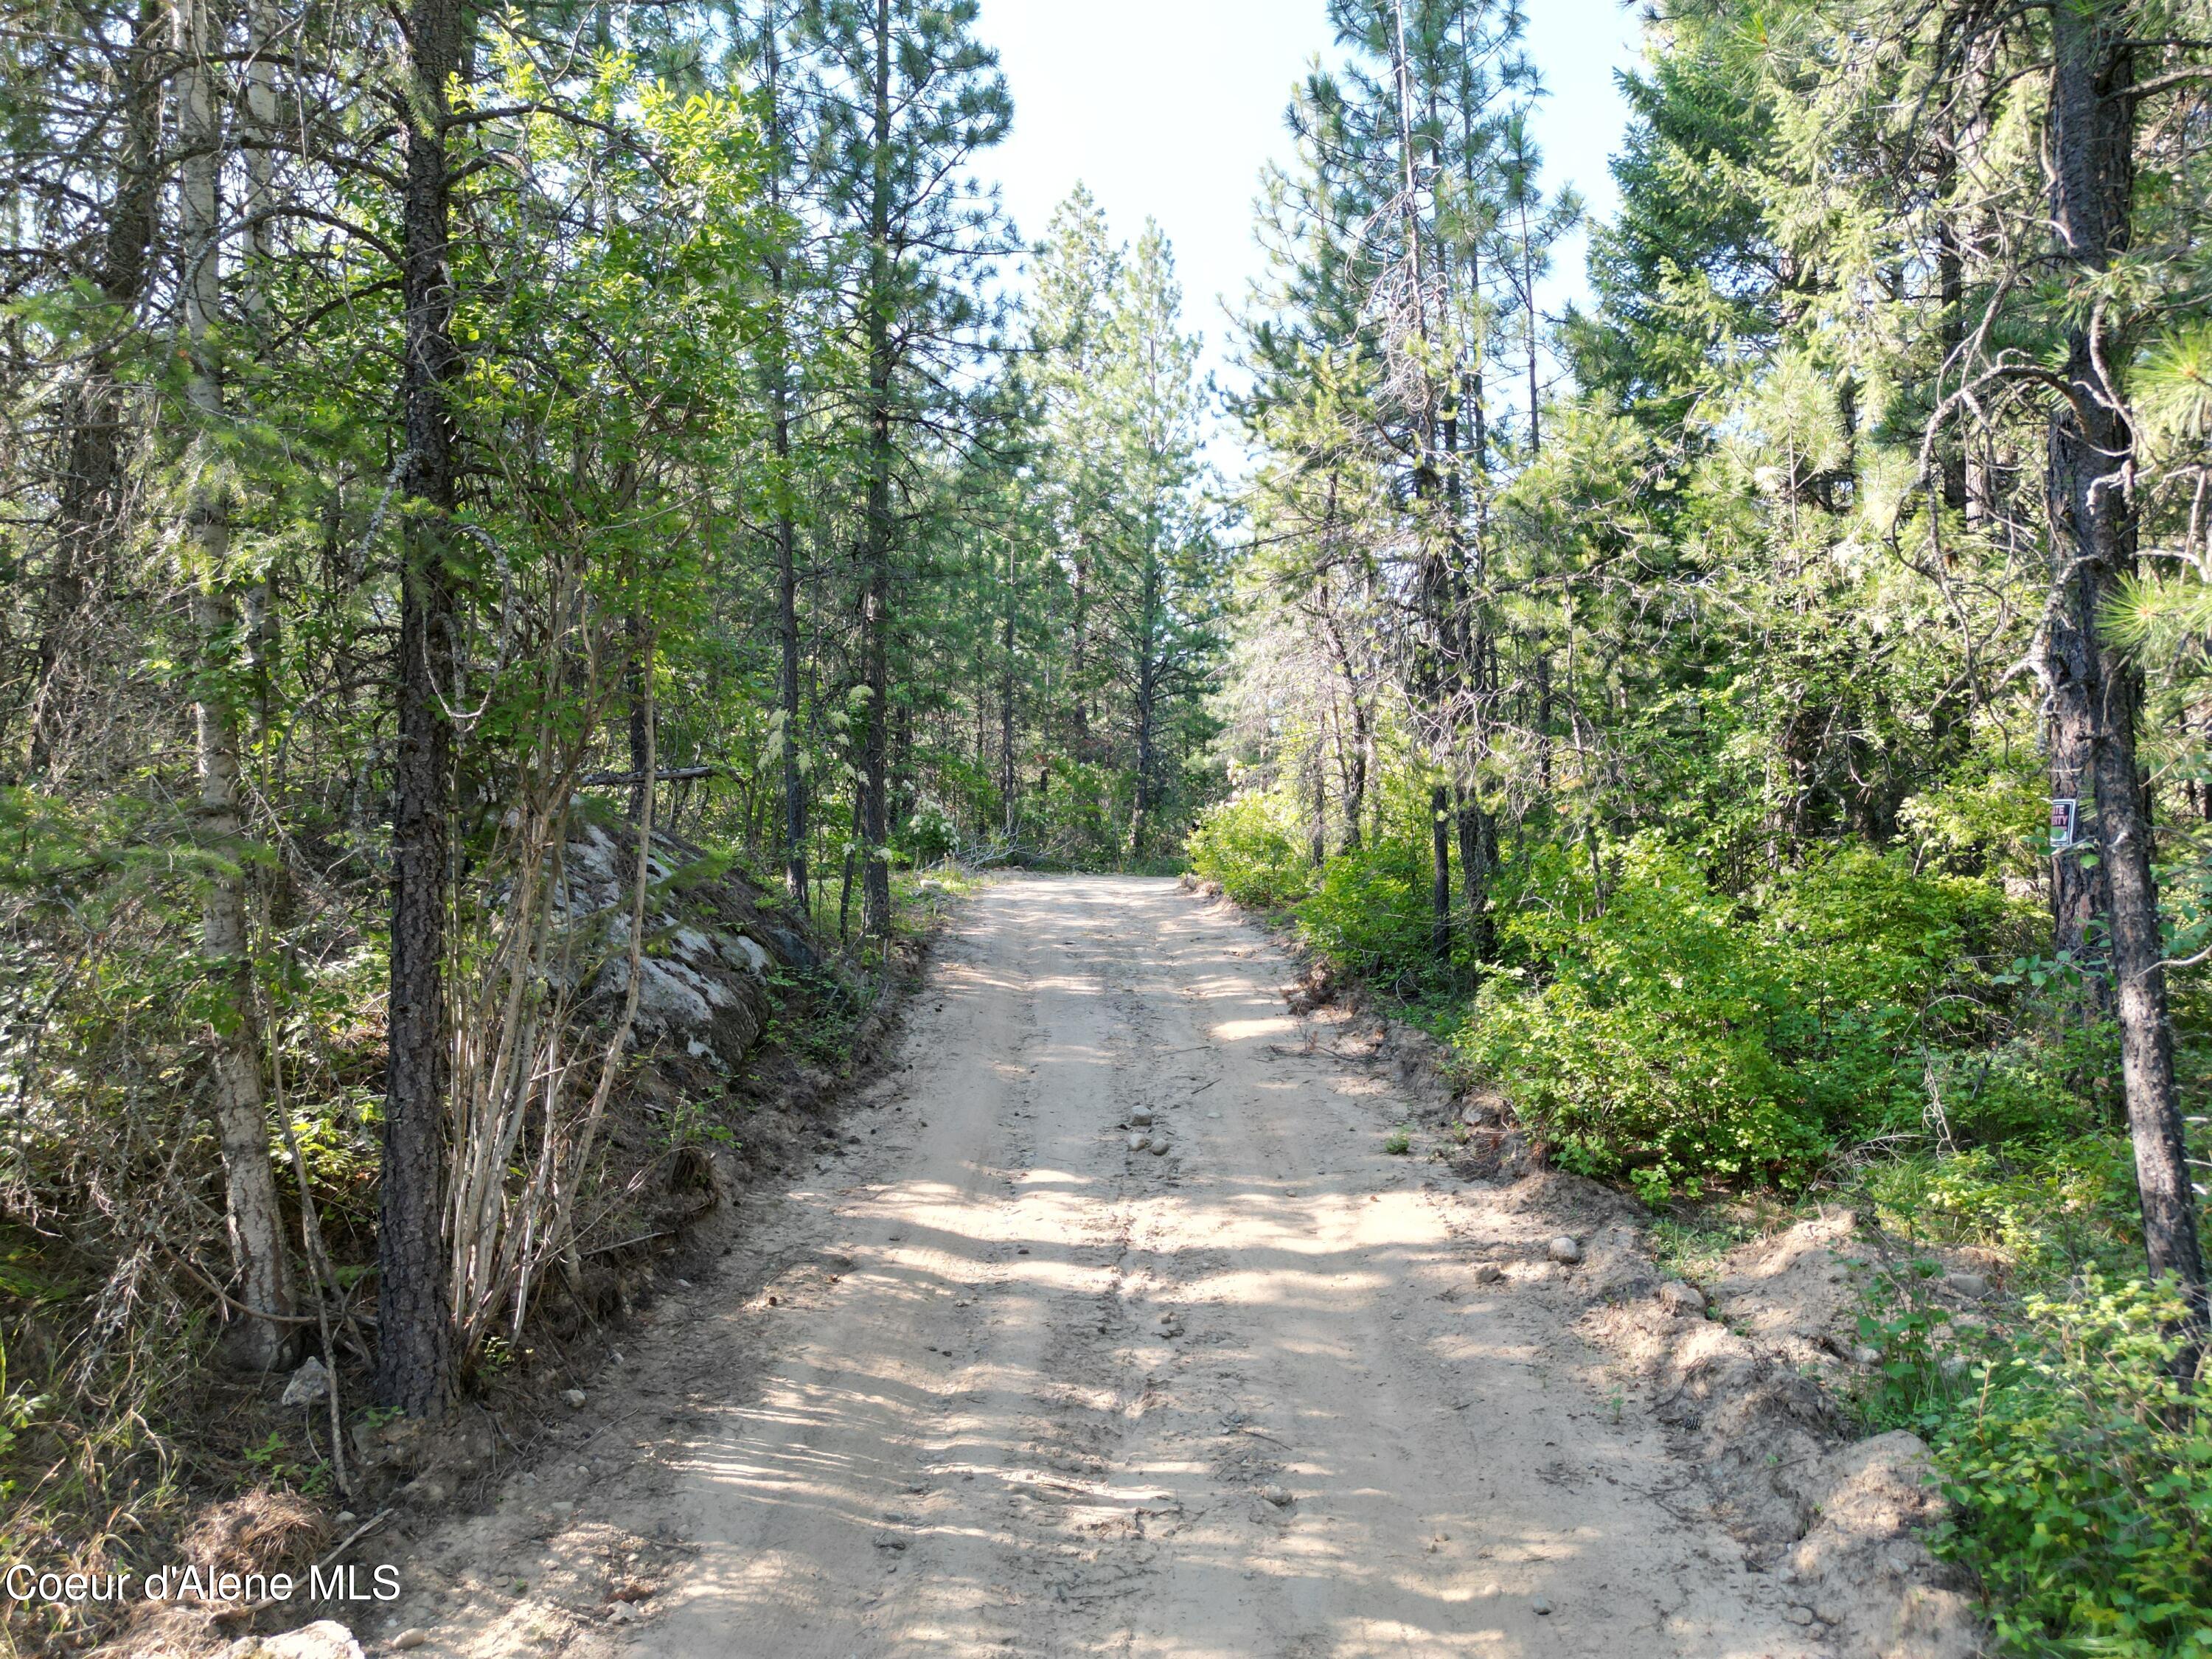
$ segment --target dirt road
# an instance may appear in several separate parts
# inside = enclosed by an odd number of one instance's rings
[[[893,1072],[842,1126],[860,1139],[756,1223],[768,1277],[665,1304],[598,1397],[580,1449],[426,1562],[405,1620],[432,1626],[432,1652],[600,1651],[695,1659],[994,1655],[1754,1656],[1826,1652],[1781,1582],[1749,1571],[1638,1402],[1598,1382],[1596,1359],[1563,1328],[1545,1220],[1385,1146],[1406,1109],[1384,1072],[1285,1013],[1284,957],[1251,928],[1158,880],[1012,879],[977,896],[940,948]],[[574,1588],[587,1561],[641,1575],[611,1610]],[[519,1564],[530,1593],[490,1584]]]

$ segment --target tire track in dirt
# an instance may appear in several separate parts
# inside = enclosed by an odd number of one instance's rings
[[[640,1401],[685,1398],[589,1472],[510,1489],[499,1510],[444,1540],[444,1582],[481,1584],[527,1554],[528,1595],[413,1601],[398,1621],[433,1626],[433,1651],[845,1659],[849,1656],[1593,1655],[1612,1659],[1808,1659],[1827,1650],[1705,1509],[1641,1403],[1601,1395],[1540,1264],[1543,1224],[1487,1188],[1437,1189],[1382,1141],[1407,1109],[1395,1085],[1285,1010],[1283,957],[1248,926],[1156,880],[1009,879],[975,898],[939,951],[902,1037],[902,1067],[853,1105],[877,1133],[836,1165],[837,1186],[796,1191],[755,1222],[739,1249],[793,1264],[755,1293],[703,1287],[654,1323],[624,1367]],[[595,1605],[608,1560],[643,1562],[651,1593],[638,1601]],[[1170,1151],[1131,1150],[1131,1113],[1150,1112]]]

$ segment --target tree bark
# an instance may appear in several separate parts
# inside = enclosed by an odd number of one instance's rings
[[[1333,663],[1345,684],[1346,705],[1352,729],[1346,763],[1343,849],[1346,854],[1358,851],[1363,844],[1364,809],[1370,756],[1372,746],[1370,725],[1358,676],[1349,656],[1340,624],[1331,608],[1326,584],[1319,593],[1316,609]]]
[[[624,679],[628,709],[627,734],[631,782],[627,807],[627,819],[633,826],[645,823],[658,779],[652,758],[655,746],[653,701],[647,678],[651,671],[643,641],[642,619],[635,606],[625,619],[625,651]]]
[[[866,315],[869,396],[870,466],[866,529],[863,665],[867,705],[863,756],[863,930],[872,937],[888,938],[891,927],[889,854],[889,702],[888,641],[890,605],[892,349],[889,330],[892,277],[890,243],[891,22],[890,0],[875,0],[869,292]]]
[[[1003,599],[1000,700],[1000,781],[1003,828],[1011,842],[1019,823],[1019,779],[1016,746],[1017,623],[1018,604],[1018,549],[1015,537],[1006,537],[1006,566]]]
[[[194,707],[199,839],[222,862],[203,896],[201,952],[210,981],[215,1114],[226,1180],[227,1225],[242,1306],[268,1318],[245,1318],[228,1333],[225,1346],[234,1362],[258,1370],[283,1364],[291,1353],[295,1293],[273,1170],[247,929],[235,668],[240,614],[230,573],[230,501],[215,433],[227,416],[220,351],[222,134],[210,63],[223,44],[203,0],[175,0],[172,27],[179,63],[178,133],[185,155],[177,195],[184,267],[180,288],[193,425],[185,535],[194,585],[192,609],[199,656]]]
[[[441,1224],[449,1057],[443,1001],[449,870],[449,782],[453,731],[442,698],[453,688],[458,597],[449,560],[452,513],[456,502],[456,435],[447,393],[464,365],[453,336],[454,301],[449,264],[451,179],[447,151],[447,84],[460,66],[466,24],[461,0],[410,0],[403,32],[407,52],[399,104],[404,167],[402,188],[403,416],[403,526],[387,1070],[380,1214],[380,1353],[374,1394],[380,1403],[419,1417],[440,1414],[449,1402],[452,1389],[447,1256]]]
[[[1489,902],[1491,878],[1495,866],[1494,828],[1489,815],[1480,805],[1471,787],[1456,790],[1455,817],[1462,890],[1468,913],[1469,945],[1477,962],[1488,962],[1495,957],[1495,931]]]
[[[2111,965],[2149,1273],[2178,1280],[2189,1306],[2191,1370],[2207,1327],[2207,1289],[2174,1073],[2153,843],[2136,742],[2143,684],[2131,658],[2099,636],[2102,605],[2136,569],[2137,520],[2128,489],[2135,446],[2117,381],[2127,348],[2099,307],[2069,330],[2065,395],[2050,423],[2048,473],[2055,577],[2040,666],[2051,695],[2054,786],[2059,766],[2083,766],[2097,795],[2096,834],[2109,909]],[[2084,273],[2101,270],[2130,244],[2135,168],[2134,50],[2128,36],[2129,9],[2102,0],[2097,4],[2055,7],[2050,15],[2053,55],[2046,149],[2058,260]]]
[[[1147,854],[1157,805],[1156,791],[1158,690],[1162,668],[1158,636],[1161,627],[1161,567],[1156,546],[1146,546],[1139,600],[1135,719],[1136,775],[1130,842],[1131,858],[1141,862]]]
[[[807,801],[799,749],[801,653],[791,471],[792,438],[787,261],[780,246],[769,258],[774,332],[769,358],[771,438],[776,463],[775,539],[777,571],[779,663],[779,711],[781,717],[781,839],[787,892],[802,915],[808,914]],[[771,209],[780,214],[784,207],[784,171],[787,160],[781,79],[781,26],[776,5],[771,3],[763,21],[764,88],[769,105],[769,191]]]
[[[1449,788],[1440,781],[1431,787],[1430,803],[1431,820],[1431,951],[1439,962],[1448,961],[1451,951],[1451,860],[1452,817]]]

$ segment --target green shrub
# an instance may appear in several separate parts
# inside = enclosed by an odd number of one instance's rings
[[[957,823],[942,804],[934,799],[924,798],[911,809],[897,836],[901,849],[916,867],[938,863],[951,856],[957,848],[959,836]]]
[[[2002,1154],[1979,1146],[1944,1156],[1923,1152],[1871,1164],[1860,1177],[1859,1197],[1884,1231],[1921,1243],[1984,1247],[1999,1250],[2011,1261],[2015,1279],[2053,1284],[2093,1265],[2118,1270],[2139,1261],[2142,1245],[2132,1149],[2124,1134],[2102,1133]]]
[[[1279,803],[1269,796],[1249,793],[1215,806],[1205,813],[1187,842],[1190,866],[1197,875],[1218,882],[1226,894],[1239,905],[1271,911],[1293,903],[1308,892],[1314,877],[1310,852],[1295,839]]]
[[[1127,771],[1062,757],[1050,762],[1042,788],[1024,794],[1021,801],[1022,843],[1042,862],[1079,868],[1114,868],[1123,858],[1133,798],[1133,775]]]
[[[2212,1659],[2212,1419],[2204,1390],[2177,1382],[2169,1370],[2181,1343],[2170,1333],[2181,1309],[2171,1294],[2087,1273],[2077,1295],[2063,1300],[2031,1297],[2021,1335],[2008,1353],[1985,1368],[1976,1388],[1937,1435],[1936,1450],[1957,1511],[1938,1546],[1978,1572],[1990,1593],[1999,1638],[2013,1650],[2033,1654],[2113,1656],[2115,1659]]]
[[[1299,907],[1301,933],[1310,945],[1339,968],[1403,994],[1437,975],[1439,967],[1431,949],[1430,870],[1426,847],[1403,836],[1385,836],[1330,860],[1316,888]]]
[[[1942,1049],[1954,1042],[1974,1049],[1972,1066],[1956,1092],[1964,1113],[1981,1115],[1999,1134],[2015,1097],[2003,1086],[2010,1079],[1985,1064],[1990,983],[1973,957],[2012,955],[2033,924],[1995,884],[1984,880],[1918,872],[1903,854],[1848,847],[1820,857],[1773,884],[1759,918],[1757,942],[1778,992],[1771,1042],[1802,1085],[1808,1106],[1833,1131],[1857,1137],[1920,1124],[1926,1114],[1932,1061],[1940,1073]],[[2014,1062],[2039,1058],[2023,1048]]]
[[[1536,872],[1530,899],[1506,924],[1507,945],[1518,957],[1548,965],[1548,983],[1502,973],[1485,985],[1460,1042],[1471,1063],[1503,1085],[1563,1166],[1595,1176],[1627,1175],[1650,1200],[1698,1193],[1707,1182],[1794,1176],[1827,1145],[1802,1109],[1801,1090],[1768,1043],[1785,992],[1751,934],[1681,852],[1647,836],[1617,848],[1611,887],[1601,910],[1587,875],[1564,858]]]

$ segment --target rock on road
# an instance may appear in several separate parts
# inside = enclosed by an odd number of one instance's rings
[[[483,1655],[565,1650],[680,1659],[848,1659],[848,1656],[1605,1656],[1607,1659],[1796,1659],[1827,1651],[1780,1583],[1749,1570],[1641,1404],[1612,1391],[1547,1295],[1543,1222],[1383,1146],[1407,1109],[1393,1078],[1285,1012],[1284,956],[1249,926],[1158,880],[1024,878],[991,885],[960,910],[910,1011],[894,1070],[854,1101],[847,1124],[872,1133],[759,1219],[739,1248],[777,1264],[757,1291],[702,1286],[656,1317],[609,1389],[673,1394],[684,1407],[569,1469],[545,1581],[597,1537],[659,1540],[669,1565],[647,1595],[550,1630],[544,1607],[430,1607],[434,1650]],[[447,1560],[513,1559],[520,1522],[491,1521]],[[559,1477],[501,1510],[545,1501]]]

